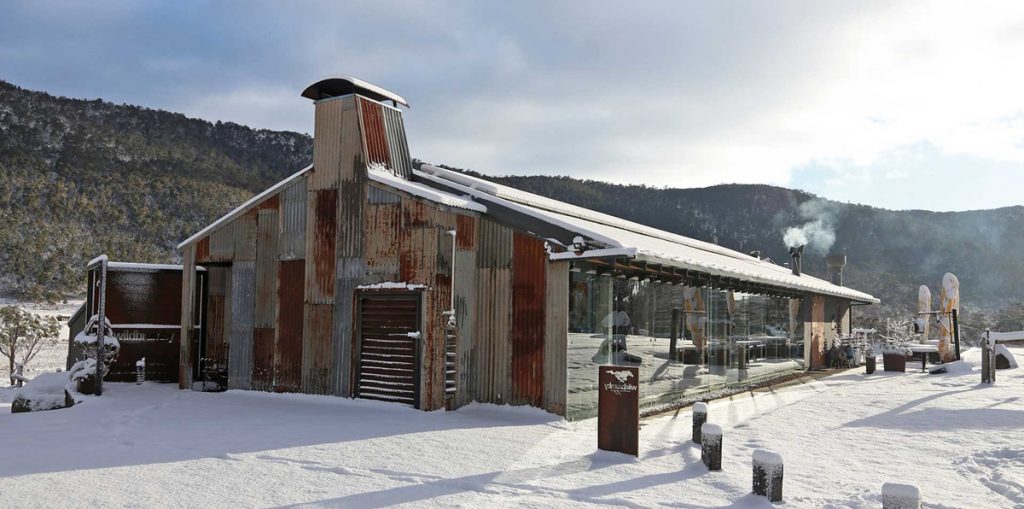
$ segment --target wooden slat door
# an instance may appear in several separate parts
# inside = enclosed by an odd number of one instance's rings
[[[398,402],[418,407],[420,338],[420,299],[418,294],[364,295],[359,296],[359,351],[356,395],[360,398]]]

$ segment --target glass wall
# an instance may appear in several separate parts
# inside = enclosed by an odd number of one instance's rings
[[[641,407],[668,403],[719,388],[757,382],[780,372],[803,369],[803,321],[799,319],[800,300],[768,295],[747,294],[709,287],[690,287],[646,280],[642,281],[588,271],[586,265],[571,273],[569,303],[568,360],[568,418],[576,419],[596,416],[598,395],[597,378],[598,366],[607,364],[639,367]]]

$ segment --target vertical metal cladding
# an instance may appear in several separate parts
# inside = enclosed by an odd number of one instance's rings
[[[364,151],[367,165],[381,164],[389,169],[393,168],[384,120],[383,105],[374,101],[358,96],[358,108],[360,116],[360,126],[363,137]]]
[[[412,168],[404,126],[403,115],[399,109],[384,105],[382,109],[384,116],[386,129],[387,143],[389,150],[393,169],[396,174],[406,179],[411,178]]]
[[[227,325],[226,308],[226,299],[228,294],[228,280],[230,276],[230,268],[223,266],[208,266],[209,298],[207,317],[207,336],[206,349],[203,354],[206,359],[205,365],[223,364],[227,358],[227,337],[225,330]]]
[[[279,264],[278,287],[278,335],[274,353],[274,390],[281,392],[296,392],[302,390],[303,334],[305,260],[285,260]]]
[[[544,241],[517,231],[513,236],[512,327],[512,365],[513,393],[511,403],[528,405],[543,408],[545,316],[546,310],[546,272],[547,258],[544,246]]]
[[[396,248],[399,244],[399,232],[402,228],[401,213],[401,197],[373,186],[368,186],[368,204],[365,210],[364,219],[364,256],[366,263],[368,275],[371,281],[392,281],[398,279],[399,269],[399,252]]]
[[[345,103],[345,98],[338,98],[318,101],[315,106],[314,145],[313,165],[315,170],[309,176],[308,188],[312,190],[336,188],[338,185],[340,168],[343,163],[342,142],[345,136],[351,136],[355,133],[346,133],[343,127],[343,119]]]
[[[230,301],[231,315],[231,328],[229,338],[229,350],[228,367],[229,389],[250,389],[252,384],[255,301],[255,261],[236,261],[231,267],[231,297]]]
[[[255,297],[252,387],[257,390],[272,390],[274,383],[274,371],[277,313],[278,244],[279,224],[278,198],[274,196],[259,207],[257,214],[257,243],[255,272],[256,292]]]
[[[456,217],[457,245],[453,289],[455,293],[455,314],[458,331],[456,368],[457,372],[455,406],[461,406],[473,400],[476,387],[476,368],[473,361],[477,318],[475,309],[477,280],[477,256],[475,243],[477,222],[476,217],[460,214]]]
[[[257,239],[256,227],[258,210],[252,209],[236,218],[231,222],[234,238],[234,260],[239,261],[254,261],[256,256],[256,237]]]
[[[255,327],[262,328],[275,328],[276,319],[278,260],[279,224],[278,211],[274,209],[263,209],[258,212],[257,228],[258,232],[256,264],[256,294]]]
[[[338,189],[321,189],[309,192],[309,209],[311,213],[308,218],[310,235],[307,243],[308,255],[307,259],[308,301],[314,304],[334,304],[335,269],[337,233],[337,213]]]
[[[210,236],[205,236],[196,243],[196,262],[199,264],[210,262]]]
[[[190,389],[192,380],[191,351],[191,340],[194,328],[193,303],[195,291],[195,245],[190,245],[185,247],[182,254],[183,260],[181,307],[181,334],[179,362],[179,389]]]
[[[544,410],[560,415],[565,415],[567,392],[567,352],[569,277],[569,262],[555,263],[547,262],[545,310],[544,369]]]
[[[475,362],[477,374],[476,398],[481,402],[505,403],[511,394],[511,357],[512,235],[512,230],[486,218],[481,218],[479,222],[477,244],[477,262],[478,268],[476,297],[476,343]]]
[[[352,375],[354,368],[353,355],[355,350],[354,343],[354,321],[353,313],[355,308],[354,297],[357,287],[363,280],[366,269],[365,261],[361,258],[338,258],[337,263],[337,278],[336,287],[337,301],[334,307],[333,355],[336,360],[336,368],[333,372],[332,385],[332,392],[338,395],[349,396],[353,394]]]
[[[210,242],[209,262],[222,262],[231,261],[234,257],[234,221],[231,221],[211,232],[209,236]]]
[[[306,304],[306,323],[304,331],[303,358],[303,384],[304,392],[315,394],[329,394],[333,391],[331,386],[335,367],[331,341],[333,325],[333,316],[334,306],[330,304]]]
[[[308,195],[307,191],[306,178],[300,178],[293,184],[281,191],[281,223],[279,245],[279,260],[298,260],[305,259],[307,204]]]

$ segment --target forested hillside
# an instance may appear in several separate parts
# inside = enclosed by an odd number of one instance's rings
[[[242,200],[310,162],[311,138],[297,133],[256,130],[230,123],[212,123],[173,113],[98,101],[71,100],[25,90],[0,81],[0,294],[34,299],[51,298],[82,291],[84,263],[98,253],[107,252],[112,259],[157,262],[173,261],[175,244]]]
[[[311,161],[312,139],[304,134],[253,129],[230,123],[212,123],[169,112],[104,102],[66,99],[26,90],[0,81],[0,295],[37,299],[53,299],[82,292],[84,262],[103,251],[120,260],[164,262],[176,260],[174,245],[246,199]],[[882,297],[888,309],[910,310],[920,284],[929,284],[937,298],[941,275],[949,270],[960,277],[966,313],[1003,307],[1024,300],[1024,207],[953,213],[886,210],[819,199],[805,192],[760,185],[724,185],[701,189],[677,189],[618,185],[566,177],[488,177],[501,183],[746,252],[754,250],[783,263],[787,258],[783,236],[788,228],[805,228],[810,241],[804,271],[823,277],[825,251],[847,253],[846,284]],[[997,316],[1007,320],[1024,320],[1024,309],[1018,307]]]

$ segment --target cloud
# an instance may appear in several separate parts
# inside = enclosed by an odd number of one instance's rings
[[[850,179],[868,186],[860,201],[871,201],[881,181],[902,181],[905,170],[887,163],[907,147],[928,145],[926,157],[1021,169],[1024,144],[1024,67],[1013,65],[1024,51],[1024,6],[1011,2],[986,4],[920,3],[774,2],[768,3],[652,2],[626,13],[615,2],[533,3],[414,2],[333,3],[220,2],[197,5],[92,2],[86,10],[73,3],[32,2],[9,5],[0,21],[0,78],[60,94],[134,103],[265,128],[311,132],[311,106],[297,95],[309,83],[327,74],[349,73],[398,91],[414,105],[406,117],[414,156],[492,173],[567,174],[616,182],[692,187],[727,182],[754,182],[801,186],[822,194]],[[924,163],[907,178],[928,176]],[[828,168],[843,168],[857,174],[857,179]],[[832,180],[808,174],[820,170]]]

